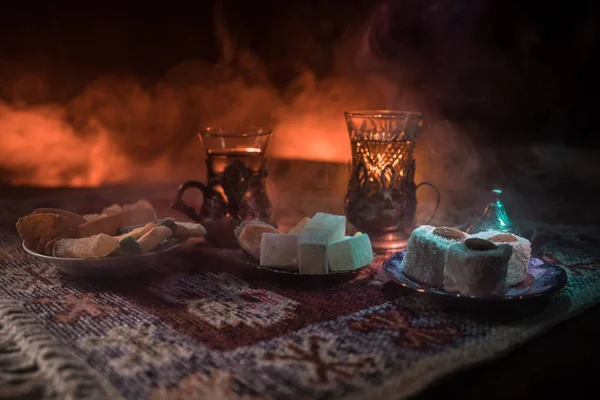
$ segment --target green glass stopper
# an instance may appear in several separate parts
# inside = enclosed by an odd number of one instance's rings
[[[516,233],[514,225],[509,218],[504,205],[501,199],[502,189],[493,189],[492,192],[494,195],[495,199],[488,204],[481,217],[472,225],[467,230],[468,233],[472,234],[488,230],[493,230],[510,233]]]

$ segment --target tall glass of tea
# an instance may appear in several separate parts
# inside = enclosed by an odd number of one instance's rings
[[[266,182],[265,153],[271,134],[271,130],[259,128],[229,129],[209,127],[197,133],[205,149],[207,156],[206,162],[207,168],[207,184],[197,181],[187,181],[180,186],[172,207],[183,212],[191,218],[202,223],[228,221],[227,225],[234,225],[241,220],[256,219],[269,222],[271,214],[271,206],[266,191]],[[194,208],[186,204],[182,198],[184,193],[191,188],[200,189],[203,193],[203,203],[199,213],[195,212]]]
[[[423,122],[423,114],[417,112],[389,110],[358,110],[345,112],[345,116],[352,149],[352,164],[345,204],[345,213],[350,223],[357,229],[368,234],[376,251],[391,252],[400,250],[406,247],[408,236],[413,226],[417,203],[416,190],[424,184],[433,188],[437,195],[435,208],[428,222],[432,219],[439,205],[440,195],[436,187],[427,181],[415,185],[414,178],[416,164],[413,156],[416,139]]]

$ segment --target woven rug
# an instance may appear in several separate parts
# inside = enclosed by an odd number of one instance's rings
[[[565,267],[569,283],[541,310],[520,318],[494,319],[471,314],[441,310],[419,296],[391,282],[381,270],[382,257],[350,280],[319,282],[281,279],[280,275],[255,270],[245,262],[240,250],[216,249],[204,243],[191,243],[144,275],[110,281],[77,279],[60,275],[55,268],[26,254],[14,229],[15,220],[38,206],[56,205],[50,200],[26,203],[0,202],[0,397],[170,399],[323,399],[404,398],[418,392],[436,379],[467,366],[499,356],[600,301],[600,249],[597,228],[536,225],[537,235],[534,247],[537,256]]]

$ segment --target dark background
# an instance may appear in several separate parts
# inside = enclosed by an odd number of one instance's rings
[[[384,59],[399,63],[399,69],[411,75],[411,83],[425,91],[430,91],[448,118],[458,121],[475,120],[493,127],[495,140],[510,137],[516,140],[540,140],[587,148],[600,146],[597,133],[599,94],[598,61],[593,58],[598,51],[598,7],[591,1],[550,2],[520,1],[433,1],[391,0],[375,25],[370,40],[373,52]],[[220,51],[214,32],[214,1],[191,2],[106,3],[3,1],[0,16],[0,97],[15,101],[15,83],[26,72],[42,73],[46,78],[45,89],[19,87],[19,95],[29,103],[68,100],[99,74],[130,74],[150,84],[173,66],[183,61],[198,58],[217,63]],[[350,33],[365,23],[377,2],[354,0],[339,2],[258,0],[251,2],[228,0],[222,3],[226,22],[239,47],[250,47],[265,62],[270,79],[283,90],[301,67],[309,67],[320,77],[331,73],[333,50]],[[450,90],[443,85],[450,69],[458,84]]]

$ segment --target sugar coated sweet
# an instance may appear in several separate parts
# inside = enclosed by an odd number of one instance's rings
[[[349,237],[333,242],[329,243],[328,250],[329,271],[347,271],[354,270],[369,264],[373,261],[373,252],[369,236],[365,234]]]
[[[328,273],[327,247],[328,241],[328,232],[324,231],[311,232],[309,231],[304,231],[298,235],[298,248],[299,270],[301,274],[324,274]]]
[[[428,225],[422,225],[414,230],[411,234],[408,243],[407,249],[402,264],[403,273],[414,279],[426,284],[437,287],[442,287],[444,279],[444,267],[446,255],[450,246],[460,242],[460,239],[445,237],[433,233],[436,227]]]
[[[470,246],[466,243],[456,243],[449,247],[444,270],[444,289],[451,292],[457,292],[464,295],[476,295],[503,294],[507,286],[507,280],[508,262],[512,254],[512,248],[505,244],[486,246]]]
[[[496,244],[505,244],[512,247],[512,255],[508,263],[507,285],[510,286],[515,285],[523,281],[527,275],[531,252],[531,242],[524,238],[516,235],[498,231],[488,230],[472,235],[472,237],[486,239]]]
[[[260,252],[260,266],[277,267],[284,269],[293,271],[298,270],[298,235],[293,234],[263,233],[262,238]]]
[[[331,242],[345,238],[346,220],[345,216],[329,214],[327,213],[317,212],[304,226],[302,231],[315,232],[323,231],[327,232],[327,241]]]

